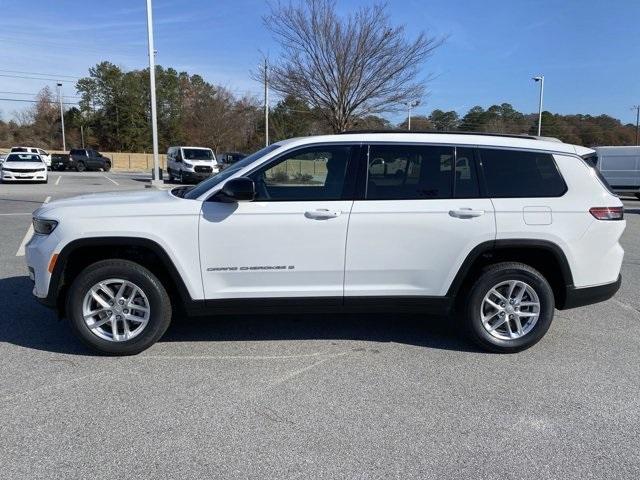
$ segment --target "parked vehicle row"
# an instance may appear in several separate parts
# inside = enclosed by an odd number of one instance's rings
[[[623,250],[618,241],[625,227],[622,204],[584,159],[595,152],[584,147],[526,137],[453,134],[388,133],[384,134],[350,134],[294,139],[270,145],[195,186],[179,186],[170,190],[91,195],[51,202],[33,213],[34,236],[26,246],[26,258],[35,297],[67,317],[78,336],[91,347],[106,354],[133,354],[148,348],[166,332],[175,305],[192,315],[238,312],[329,311],[409,311],[450,316],[483,349],[509,353],[530,347],[542,338],[553,320],[554,308],[565,309],[606,300],[619,289]],[[184,164],[186,147],[176,147]]]

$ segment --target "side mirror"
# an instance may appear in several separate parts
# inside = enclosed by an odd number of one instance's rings
[[[254,200],[256,194],[254,181],[247,177],[239,177],[227,181],[220,191],[216,195],[216,199],[223,202],[230,202],[250,201]]]

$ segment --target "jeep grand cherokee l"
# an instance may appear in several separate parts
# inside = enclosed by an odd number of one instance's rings
[[[541,339],[552,322],[555,308],[565,309],[609,299],[619,289],[623,250],[618,241],[625,227],[622,204],[582,156],[594,153],[587,148],[529,137],[452,134],[362,133],[292,139],[278,142],[242,160],[196,186],[170,190],[91,195],[51,202],[34,212],[34,234],[25,251],[35,296],[67,317],[79,338],[96,350],[109,354],[135,354],[154,344],[167,329],[176,303],[193,315],[235,312],[329,311],[414,312],[452,315],[475,343],[490,351],[515,352],[529,347]]]

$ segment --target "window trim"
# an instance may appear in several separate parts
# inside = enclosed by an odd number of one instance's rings
[[[546,198],[562,198],[568,191],[568,186],[558,166],[555,157],[555,153],[548,151],[503,147],[477,146],[475,148],[482,172],[482,181],[484,189],[485,198],[506,199]],[[547,155],[549,156],[563,186],[562,193],[558,194],[550,195],[521,196],[499,195],[491,195],[488,188],[484,167],[482,160],[481,150],[499,150],[514,151]]]
[[[302,150],[307,150],[311,148],[316,148],[342,146],[352,147],[352,151],[347,163],[345,175],[345,182],[339,199],[317,199],[313,200],[299,199],[256,199],[251,202],[268,203],[278,202],[282,203],[299,202],[326,202],[349,201],[356,200],[355,192],[357,189],[357,168],[363,147],[363,142],[344,141],[346,142],[330,142],[312,143],[298,146],[282,152],[270,159],[246,172],[240,176],[249,177],[259,170],[279,162],[283,157],[288,156]]]

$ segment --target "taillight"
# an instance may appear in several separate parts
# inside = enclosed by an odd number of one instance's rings
[[[623,211],[623,207],[592,207],[589,211],[596,219],[601,220],[622,220],[624,216]]]

